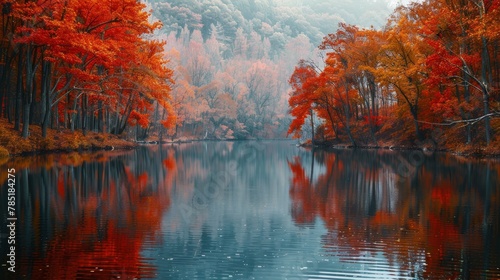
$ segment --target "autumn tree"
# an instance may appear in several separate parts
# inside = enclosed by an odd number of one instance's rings
[[[307,117],[309,117],[310,123],[312,129],[311,138],[314,142],[314,123],[313,106],[317,100],[316,91],[317,86],[314,79],[318,75],[314,67],[308,64],[304,61],[300,61],[298,65],[290,78],[289,82],[292,88],[289,99],[290,113],[293,118],[288,130],[288,134],[293,134],[294,137],[299,138],[303,126]]]
[[[341,23],[336,33],[328,34],[323,40],[319,48],[327,51],[326,65],[323,71],[329,80],[329,82],[333,87],[332,94],[336,95],[337,102],[339,106],[337,112],[342,112],[343,116],[342,118],[344,127],[353,146],[357,145],[351,130],[351,119],[356,116],[353,115],[353,110],[356,110],[358,101],[357,97],[357,93],[354,82],[358,73],[354,60],[349,53],[349,49],[357,40],[358,33],[359,29],[355,26],[345,24]]]
[[[498,125],[499,107],[498,81],[500,77],[498,49],[499,1],[446,1],[416,2],[397,7],[383,30],[367,29],[352,25],[341,23],[336,31],[325,36],[319,48],[324,58],[324,67],[317,67],[313,62],[317,75],[296,83],[289,104],[293,119],[289,131],[300,131],[305,119],[311,116],[313,111],[308,109],[314,104],[314,110],[322,121],[319,127],[322,135],[338,136],[344,131],[353,145],[369,142],[370,137],[375,144],[382,136],[386,141],[389,134],[397,137],[389,141],[408,142],[421,147],[423,137],[428,136],[437,141],[430,131],[438,127],[452,127],[452,134],[465,127],[466,142],[470,143],[480,134],[484,135],[484,143],[488,146]],[[297,94],[297,89],[308,92],[308,95]],[[298,69],[290,77],[296,77]],[[367,127],[371,136],[367,137]],[[441,138],[442,145],[447,141]],[[454,145],[450,141],[445,145]]]
[[[426,61],[431,73],[428,83],[434,87],[435,97],[434,110],[444,109],[449,122],[457,121],[456,116],[466,123],[467,143],[472,141],[471,123],[475,123],[479,119],[484,120],[484,130],[485,140],[487,145],[491,142],[492,132],[490,118],[498,113],[491,107],[491,100],[499,97],[493,81],[498,79],[498,67],[496,67],[498,59],[497,51],[498,35],[494,30],[499,25],[498,18],[498,8],[500,4],[498,1],[437,1],[433,3],[428,3],[429,9],[433,11],[432,16],[427,20],[422,28],[426,37],[426,42],[432,47],[434,54],[430,55]],[[452,108],[457,108],[456,113]],[[491,25],[491,29],[486,27]]]
[[[42,135],[46,136],[48,126],[55,123],[58,128],[60,119],[72,130],[79,128],[85,133],[90,129],[103,131],[105,115],[108,128],[112,126],[110,119],[113,112],[116,120],[113,130],[116,133],[122,133],[131,113],[135,111],[134,116],[147,116],[150,108],[144,104],[151,104],[156,101],[171,112],[168,98],[171,70],[165,67],[166,62],[162,54],[164,43],[146,39],[146,35],[151,34],[160,27],[160,23],[148,21],[150,14],[144,11],[145,5],[135,0],[118,1],[110,0],[98,3],[92,0],[17,2],[3,5],[5,14],[15,25],[10,25],[3,20],[2,29],[5,35],[8,27],[11,32],[9,45],[2,45],[7,54],[16,54],[5,61],[12,65],[15,56],[17,65],[15,69],[16,77],[12,77],[12,70],[2,71],[2,78],[8,84],[15,84],[15,94],[7,99],[15,105],[15,128],[19,130],[21,117],[23,125],[22,134],[25,139],[29,134],[29,124],[36,122],[42,126]],[[173,114],[169,113],[170,122],[175,119]]]
[[[421,100],[423,96],[425,88],[425,80],[427,73],[425,66],[426,52],[423,40],[418,31],[419,27],[422,23],[421,15],[426,11],[422,9],[412,9],[408,7],[400,6],[396,11],[388,23],[387,29],[384,33],[385,44],[381,48],[379,60],[379,64],[375,73],[378,81],[383,84],[392,88],[397,95],[398,105],[405,104],[406,111],[409,111],[411,117],[415,128],[415,135],[419,140],[422,136],[419,120]]]

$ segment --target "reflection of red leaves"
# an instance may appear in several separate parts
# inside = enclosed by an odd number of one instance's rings
[[[460,248],[460,244],[461,240],[458,228],[454,225],[444,221],[439,217],[438,217],[430,213],[428,221],[429,223],[428,244],[428,252],[426,255],[426,261],[431,271],[435,270],[439,271],[438,269],[441,265],[441,263],[444,259],[450,252],[452,248]],[[454,277],[449,278],[450,279],[458,279]]]
[[[53,207],[51,218],[55,224],[65,224],[65,229],[55,228],[54,237],[44,245],[47,249],[43,255],[36,255],[30,256],[33,266],[20,266],[20,275],[30,273],[32,279],[74,279],[79,278],[92,279],[123,279],[150,278],[154,277],[155,267],[148,263],[141,255],[141,250],[145,242],[155,240],[161,225],[161,217],[170,204],[168,193],[163,191],[152,193],[146,188],[150,182],[148,173],[143,173],[138,176],[134,175],[129,167],[125,167],[123,177],[117,180],[110,180],[106,191],[100,192],[92,192],[93,188],[88,188],[85,196],[79,196],[76,202],[73,197],[65,197],[65,186],[74,187],[72,179],[61,171],[57,180],[57,189],[61,198],[51,203],[49,207]],[[58,215],[58,211],[66,204],[71,204],[72,211],[63,215]],[[34,213],[33,222],[38,223],[42,216],[39,211]],[[46,202],[35,199],[36,205]]]
[[[292,180],[290,191],[290,196],[293,202],[292,205],[292,216],[294,220],[297,224],[305,224],[312,223],[316,215],[317,206],[316,197],[314,191],[311,187],[310,180],[306,175],[305,171],[300,162],[300,158],[296,157],[292,163],[288,161],[288,164],[293,175]]]
[[[485,246],[492,245],[484,240],[484,233],[481,229],[485,214],[482,206],[486,200],[496,206],[499,199],[496,191],[486,198],[477,194],[477,189],[473,188],[462,190],[455,186],[465,179],[454,172],[447,172],[440,174],[438,180],[432,170],[424,168],[418,177],[423,188],[415,189],[409,184],[392,185],[395,179],[387,174],[390,167],[362,163],[354,158],[345,157],[340,153],[318,153],[317,159],[320,163],[320,174],[315,174],[312,184],[308,175],[310,162],[305,164],[300,157],[288,162],[292,175],[289,192],[292,203],[291,211],[294,223],[298,226],[313,222],[320,217],[327,233],[322,236],[322,245],[326,252],[337,255],[343,261],[352,261],[353,257],[366,256],[368,249],[385,254],[392,265],[400,267],[400,271],[414,271],[415,256],[420,256],[417,261],[426,269],[420,272],[424,279],[460,279],[459,268],[469,269],[469,279],[479,279],[484,272],[483,261]],[[372,186],[377,186],[377,198],[382,202],[372,217],[369,211],[370,204],[370,195]],[[443,164],[455,167],[450,161],[451,157],[446,157]],[[464,258],[471,260],[478,256],[478,262],[463,263]],[[363,174],[363,180],[351,180],[359,175]]]
[[[374,225],[385,225],[389,226],[397,224],[399,220],[398,216],[392,213],[390,213],[386,211],[377,211],[375,215],[371,218],[370,223]]]
[[[62,181],[62,177],[59,177],[57,183],[57,187],[58,193],[61,198],[63,198],[65,193],[65,184],[63,180]]]
[[[293,175],[292,182],[292,186],[295,187],[304,187],[308,185],[309,185],[309,180],[306,175],[299,158],[295,157],[293,162],[292,163],[288,162],[288,164]]]
[[[167,170],[172,171],[176,169],[176,159],[174,158],[172,153],[170,153],[168,157],[168,158],[163,161],[163,165],[165,166]]]
[[[66,236],[57,237],[49,248],[52,248],[45,254],[43,262],[35,262],[35,266],[32,270],[32,279],[74,279],[78,276],[86,278],[91,276],[95,279],[113,279],[119,277],[123,279],[127,279],[147,277],[153,277],[152,271],[145,272],[140,268],[148,265],[141,258],[140,253],[142,241],[142,237],[139,235],[132,236],[124,232],[112,222],[108,224],[104,238],[98,238],[96,228],[100,227],[93,218],[86,217],[80,227],[70,230]],[[65,250],[58,250],[58,248],[65,248]],[[85,239],[81,238],[85,235]]]
[[[435,216],[434,214],[429,214],[429,243],[431,248],[443,248],[445,244],[455,242],[459,242],[459,232],[456,226],[448,222],[444,221],[439,217]]]
[[[148,174],[145,172],[138,176],[136,180],[137,180],[137,185],[135,186],[139,187],[140,190],[142,190],[147,186],[148,180]]]
[[[445,207],[449,206],[450,204],[451,199],[452,195],[452,188],[450,184],[446,183],[444,184],[436,187],[432,189],[431,197],[433,200],[437,200],[439,202]]]
[[[175,167],[175,162],[173,162],[173,161],[169,159],[165,159],[163,162],[164,166],[168,169],[166,170],[171,170],[175,169],[176,165]]]

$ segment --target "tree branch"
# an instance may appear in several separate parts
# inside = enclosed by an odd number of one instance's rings
[[[495,110],[495,112],[487,114],[477,118],[472,119],[460,120],[453,121],[445,123],[441,123],[429,122],[425,121],[417,120],[417,122],[427,124],[439,126],[450,126],[461,123],[470,124],[474,124],[486,118],[495,116],[500,117],[500,112],[496,112]]]

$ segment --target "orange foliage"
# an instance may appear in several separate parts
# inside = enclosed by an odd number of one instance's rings
[[[426,137],[432,139],[432,132],[436,127],[451,128],[446,132],[455,133],[460,126],[465,127],[467,134],[462,143],[474,144],[478,147],[495,143],[496,131],[492,118],[500,117],[499,64],[498,46],[500,22],[499,1],[437,1],[414,2],[396,9],[383,30],[365,29],[342,23],[335,32],[325,36],[319,48],[326,51],[324,69],[315,69],[301,61],[292,75],[290,81],[294,93],[289,100],[293,120],[288,131],[299,133],[306,118],[311,115],[311,104],[317,105],[313,110],[322,121],[320,131],[322,135],[335,136],[338,141],[378,145],[378,139],[397,145],[407,145],[418,146],[418,142]],[[311,72],[307,77],[298,71]],[[485,137],[483,142],[479,133]]]
[[[58,111],[60,120],[73,130],[77,114],[85,116],[102,116],[106,112],[115,114],[122,126],[113,129],[117,135],[122,132],[125,124],[147,127],[149,123],[148,117],[154,103],[160,104],[167,113],[169,127],[175,120],[175,113],[169,104],[173,70],[166,67],[167,60],[163,56],[164,42],[144,39],[160,27],[162,23],[150,21],[150,14],[144,10],[146,5],[136,0],[108,0],[40,1],[14,1],[8,14],[9,19],[14,25],[15,32],[9,47],[24,48],[27,54],[25,58],[20,57],[28,67],[16,71],[32,71],[25,75],[28,79],[25,86],[39,99],[47,99],[40,106],[54,114]],[[29,88],[34,79],[41,79],[42,88]],[[88,127],[85,123],[80,125],[84,133]],[[45,125],[50,121],[46,119],[41,123]],[[7,28],[4,20],[1,27]],[[128,121],[130,114],[134,118]]]

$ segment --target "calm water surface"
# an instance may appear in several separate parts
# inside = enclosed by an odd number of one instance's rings
[[[31,158],[17,158],[0,165],[0,194],[2,202],[0,210],[4,226],[7,215],[7,168],[16,168],[16,273],[6,271],[8,227],[2,226],[0,279],[368,279],[500,279],[500,166],[498,162],[456,158],[449,155],[386,151],[348,150],[314,151],[298,148],[291,142],[251,142],[207,142],[165,146],[142,147],[133,151],[59,155]]]

